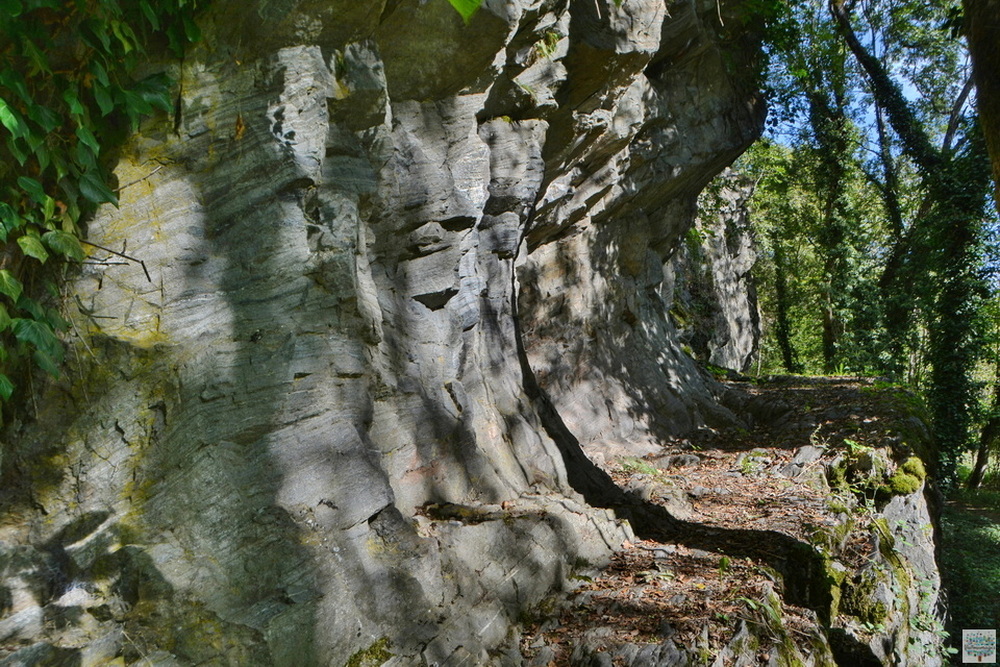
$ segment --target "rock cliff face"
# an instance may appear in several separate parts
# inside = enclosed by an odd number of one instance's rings
[[[750,272],[757,257],[748,212],[748,203],[753,191],[751,186],[733,172],[726,171],[699,197],[699,214],[668,267],[668,284],[672,285],[671,311],[682,343],[698,359],[723,369],[746,372],[755,359],[760,335],[760,323],[755,286]]]
[[[714,385],[681,349],[671,320],[665,266],[690,228],[698,194],[760,131],[764,111],[751,83],[755,46],[736,2],[642,0],[488,0],[467,26],[444,0],[217,2],[201,17],[205,40],[171,69],[181,86],[176,116],[150,122],[125,145],[115,172],[122,188],[120,209],[103,208],[89,226],[90,241],[143,259],[149,275],[98,250],[65,288],[61,306],[71,322],[69,365],[60,381],[42,383],[23,417],[4,432],[7,496],[0,537],[3,578],[0,637],[16,664],[149,658],[153,664],[317,665],[374,662],[458,664],[516,661],[510,627],[576,569],[602,564],[632,532],[608,511],[588,507],[579,493],[598,494],[606,479],[579,454],[579,447],[644,454],[673,436],[734,417],[716,401]]]

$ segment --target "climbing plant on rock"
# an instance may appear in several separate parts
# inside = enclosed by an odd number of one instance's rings
[[[110,147],[145,116],[172,109],[171,80],[162,72],[137,79],[133,74],[150,49],[168,50],[179,56],[187,44],[201,38],[194,17],[200,0],[0,0],[0,397],[6,401],[16,389],[14,379],[26,360],[55,376],[64,351],[56,332],[68,326],[57,311],[44,305],[42,286],[58,291],[38,270],[43,265],[82,261],[85,256],[81,235],[81,219],[103,203],[118,204],[105,160]]]
[[[925,194],[925,213],[912,225],[922,240],[924,265],[921,271],[935,278],[927,294],[920,295],[930,306],[928,358],[931,368],[928,395],[938,449],[938,479],[947,487],[957,480],[958,458],[969,447],[977,389],[971,374],[982,351],[979,338],[982,303],[987,294],[982,261],[985,213],[989,188],[989,169],[985,144],[974,118],[963,119],[960,113],[965,103],[968,85],[953,106],[952,118],[938,148],[930,125],[922,121],[920,109],[909,101],[886,67],[859,38],[853,26],[850,6],[841,0],[833,0],[829,6],[839,32],[866,76],[871,94],[897,136],[900,151],[913,163]],[[964,141],[956,142],[956,132],[963,127]]]
[[[483,4],[483,0],[448,0],[450,3],[467,23]],[[616,6],[620,6],[624,0],[612,0]]]

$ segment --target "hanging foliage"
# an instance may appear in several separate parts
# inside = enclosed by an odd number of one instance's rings
[[[199,0],[145,0],[122,2],[115,0],[0,0],[0,397],[7,401],[15,391],[14,372],[28,358],[46,372],[57,376],[64,349],[55,333],[68,326],[59,313],[39,300],[39,267],[44,264],[81,261],[85,257],[80,224],[83,217],[103,203],[118,204],[104,161],[108,149],[124,131],[136,129],[141,119],[158,111],[172,111],[171,80],[160,72],[137,80],[133,74],[149,48],[167,49],[179,56],[187,44],[201,38],[193,17]]]

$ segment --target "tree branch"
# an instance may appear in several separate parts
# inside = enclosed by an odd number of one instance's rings
[[[894,238],[897,242],[902,238],[904,231],[904,224],[901,205],[899,199],[899,187],[898,172],[890,150],[889,140],[882,111],[877,105],[875,114],[879,141],[879,158],[882,168],[885,181],[883,192],[883,198],[889,217]]]
[[[974,80],[971,75],[967,79],[960,94],[956,100],[953,106],[948,125],[942,144],[942,153],[946,155],[951,153],[955,134],[957,131],[962,111],[974,85]]]
[[[885,110],[890,124],[901,140],[904,150],[922,172],[929,175],[936,171],[942,160],[941,155],[933,147],[899,88],[891,78],[883,65],[861,44],[851,25],[849,11],[844,5],[844,0],[830,0],[829,6],[838,29],[860,65],[868,76],[876,104]]]

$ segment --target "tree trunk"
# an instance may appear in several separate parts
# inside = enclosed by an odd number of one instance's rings
[[[995,188],[994,192],[998,210],[1000,210],[1000,79],[997,75],[1000,70],[1000,0],[964,0],[963,4],[965,12],[967,37],[977,91],[977,105],[983,130],[992,162]]]
[[[987,422],[980,435],[975,464],[967,482],[967,489],[978,489],[982,484],[989,461],[989,455],[1000,432],[1000,416],[993,416]],[[996,399],[994,399],[994,410],[997,406]]]

